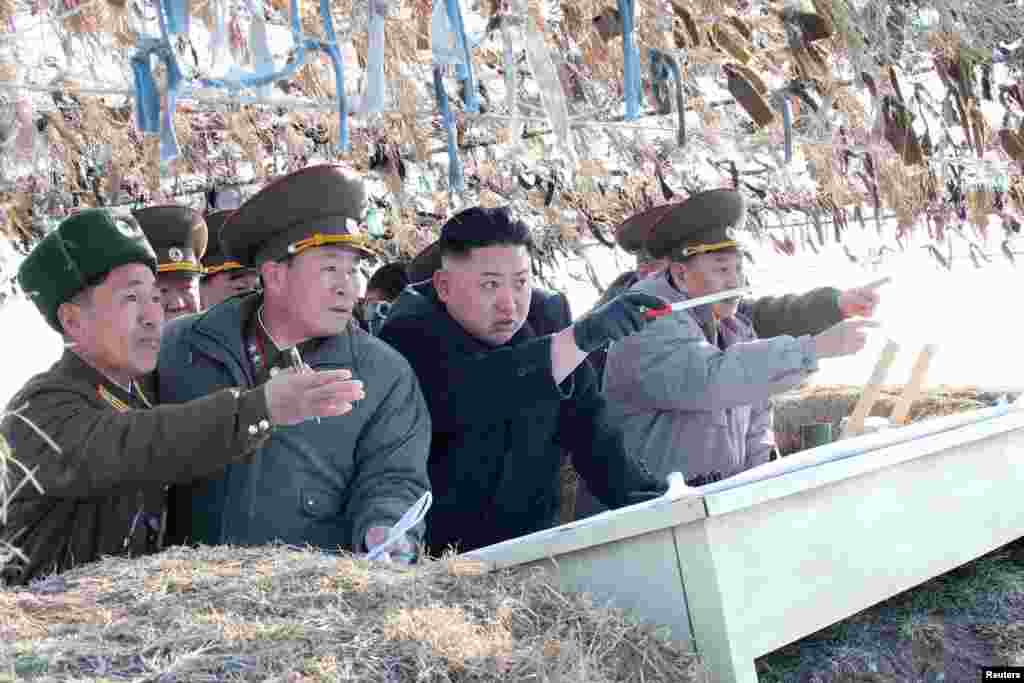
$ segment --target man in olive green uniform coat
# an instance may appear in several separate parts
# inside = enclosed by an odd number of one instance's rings
[[[0,569],[0,583],[18,584],[111,554],[139,554],[160,548],[166,484],[208,475],[251,452],[279,425],[295,424],[314,416],[332,416],[348,412],[362,395],[362,383],[349,381],[350,373],[286,374],[248,392],[229,387],[197,400],[173,406],[155,406],[149,384],[156,363],[164,317],[156,283],[156,255],[133,217],[98,209],[84,211],[66,220],[38,244],[19,269],[19,283],[47,320],[69,343],[64,355],[51,369],[31,379],[12,400],[2,430],[16,459],[33,473],[40,488],[28,485],[10,502],[6,524],[0,527],[0,539],[22,552]]]

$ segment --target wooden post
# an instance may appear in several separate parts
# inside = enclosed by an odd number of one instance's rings
[[[923,347],[916,360],[910,378],[904,388],[893,409],[890,420],[893,425],[903,425],[908,422],[910,410],[913,403],[918,397],[924,385],[931,361],[937,350],[936,345],[928,344]]]
[[[899,345],[890,339],[885,346],[859,401],[855,406],[842,437],[846,438],[856,436],[863,432],[865,420],[879,397],[889,369],[892,364],[899,349]]]

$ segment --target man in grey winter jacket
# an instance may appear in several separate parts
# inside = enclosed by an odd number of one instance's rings
[[[866,343],[863,328],[874,324],[863,320],[844,320],[815,336],[782,336],[758,341],[751,320],[737,313],[738,301],[731,300],[674,313],[655,321],[638,334],[611,345],[608,355],[605,390],[611,419],[622,426],[630,453],[657,478],[679,470],[693,486],[724,478],[768,461],[774,446],[769,397],[797,386],[818,368],[819,359],[855,353]],[[742,258],[733,231],[743,225],[746,211],[742,196],[730,189],[700,193],[664,212],[652,231],[651,247],[671,260],[664,274],[637,283],[633,290],[661,297],[673,303],[737,287],[743,283]]]
[[[426,467],[431,430],[428,408],[408,361],[386,344],[358,328],[351,317],[358,295],[356,281],[358,256],[370,247],[350,226],[361,219],[365,197],[362,182],[348,176],[339,165],[307,167],[270,184],[249,200],[222,226],[221,238],[224,251],[244,266],[260,268],[263,292],[234,297],[201,314],[177,321],[164,332],[158,370],[162,402],[183,402],[225,386],[255,386],[278,373],[327,368],[346,369],[365,383],[365,396],[348,414],[276,430],[248,462],[230,465],[224,475],[178,491],[173,529],[176,540],[254,545],[273,541],[363,552],[381,543],[392,525],[429,489]],[[394,551],[392,558],[409,562],[422,530],[417,530]]]
[[[880,299],[876,289],[889,280],[883,279],[864,286],[842,290],[832,287],[819,287],[800,295],[764,296],[754,299],[744,299],[739,302],[738,313],[752,323],[757,337],[764,338],[786,335],[797,336],[818,334],[841,320],[857,316],[871,317]],[[662,254],[656,257],[651,252],[649,242],[652,230],[677,204],[664,204],[632,216],[615,228],[615,238],[620,248],[636,256],[637,266],[635,270],[622,273],[608,287],[595,306],[599,306],[633,287],[639,282],[652,277],[663,277],[670,261]],[[588,358],[598,375],[599,384],[603,385],[607,351],[599,350]]]

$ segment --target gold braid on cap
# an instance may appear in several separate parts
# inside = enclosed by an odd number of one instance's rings
[[[203,270],[203,274],[209,276],[225,271],[243,269],[244,267],[242,264],[236,261],[228,261],[222,264],[214,266],[206,267]]]
[[[687,258],[693,255],[723,250],[731,248],[735,248],[739,247],[739,243],[733,240],[727,240],[721,242],[710,244],[703,244],[686,247],[681,250],[681,254],[683,258]]]
[[[288,254],[295,255],[310,248],[328,245],[346,244],[356,246],[374,253],[376,253],[376,251],[363,236],[354,234],[329,234],[315,233],[309,237],[290,244],[287,250]]]
[[[179,262],[158,264],[157,269],[158,273],[173,272],[188,272],[201,274],[205,271],[202,267],[189,261],[183,261]]]

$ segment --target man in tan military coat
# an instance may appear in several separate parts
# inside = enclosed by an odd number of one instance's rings
[[[19,283],[47,320],[67,340],[67,351],[51,369],[31,379],[8,405],[21,417],[9,416],[1,426],[17,460],[32,471],[42,491],[29,485],[10,504],[6,526],[0,526],[0,538],[23,551],[0,570],[0,582],[17,584],[111,554],[152,552],[161,546],[167,484],[207,476],[253,451],[278,426],[347,413],[364,392],[345,370],[304,374],[286,372],[252,389],[225,388],[206,397],[177,405],[155,406],[149,382],[157,360],[165,315],[156,281],[157,257],[134,218],[95,208],[68,218],[35,247],[19,269]]]

